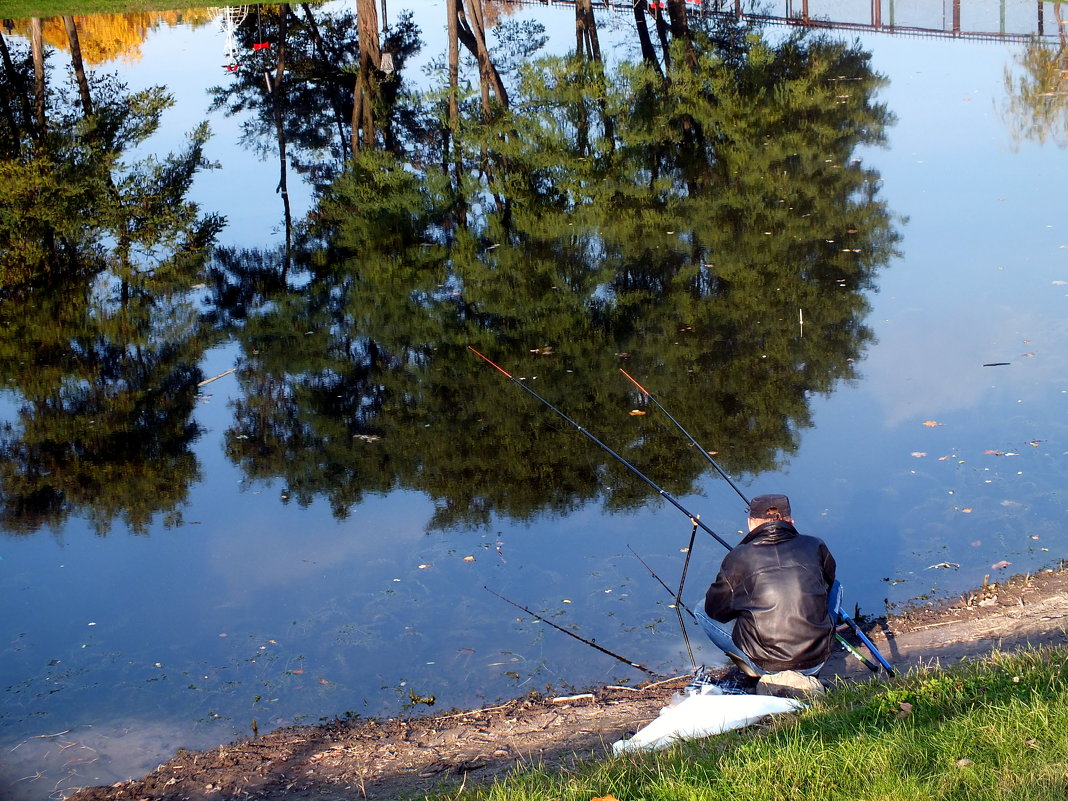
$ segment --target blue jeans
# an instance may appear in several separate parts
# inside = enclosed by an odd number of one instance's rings
[[[739,647],[733,640],[731,631],[718,622],[711,619],[705,612],[701,602],[696,608],[694,613],[696,619],[706,634],[718,648],[724,652],[743,672],[752,677],[760,677],[769,673],[755,664]],[[816,666],[798,671],[805,675],[815,675],[822,669],[824,662]]]

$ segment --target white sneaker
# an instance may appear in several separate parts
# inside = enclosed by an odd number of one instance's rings
[[[808,699],[823,694],[826,689],[817,677],[803,674],[797,671],[788,670],[762,676],[758,682],[755,690],[755,694],[802,699]]]

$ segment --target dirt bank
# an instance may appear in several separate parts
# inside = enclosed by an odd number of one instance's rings
[[[565,698],[528,698],[478,710],[437,716],[286,729],[205,752],[183,752],[146,777],[105,787],[85,788],[70,796],[70,801],[158,801],[248,799],[280,801],[409,798],[439,787],[489,781],[521,763],[564,764],[578,758],[600,755],[616,740],[630,735],[653,718],[688,677],[682,675],[640,688],[605,687]],[[976,591],[949,604],[925,606],[870,624],[871,638],[900,671],[919,665],[947,664],[1000,649],[1010,651],[1026,645],[1068,644],[1068,570],[1023,576]],[[840,651],[825,669],[822,677],[865,680],[871,675],[860,663]]]

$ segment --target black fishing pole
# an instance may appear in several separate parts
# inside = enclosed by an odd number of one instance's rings
[[[648,668],[619,655],[603,647],[592,641],[582,637],[569,630],[558,625],[522,605],[503,596],[484,586],[486,590],[500,599],[505,601],[537,619],[595,649],[615,659],[655,677],[661,675]]]
[[[738,488],[730,477],[701,445],[697,441],[663,406],[652,394],[626,371],[620,368],[620,372],[625,376],[644,394],[647,399],[656,405],[680,431],[700,452],[710,463],[724,480],[728,483],[748,506],[749,500],[745,494]]]
[[[707,533],[730,551],[732,546],[698,518],[684,507],[672,496],[646,476],[624,458],[524,383],[513,376],[487,357],[469,345],[470,350],[504,375],[511,381],[533,396],[550,409],[603,449],[645,482],[667,501],[684,513]]]

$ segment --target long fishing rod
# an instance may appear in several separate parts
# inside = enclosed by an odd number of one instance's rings
[[[655,677],[661,675],[640,664],[625,658],[603,647],[592,641],[582,637],[569,630],[558,625],[518,603],[507,598],[485,586],[486,590],[500,599],[505,601],[537,619],[595,649],[624,663]]]
[[[608,453],[651,487],[662,497],[686,515],[727,549],[732,550],[731,545],[684,507],[671,495],[642,473],[632,464],[527,385],[513,376],[487,357],[469,345],[470,350],[505,376],[511,381],[537,399],[555,413],[576,428],[580,432]]]
[[[750,500],[736,485],[730,477],[701,445],[697,441],[667,410],[652,394],[626,371],[620,368],[620,372],[625,376],[644,394],[647,399],[656,405],[691,443],[695,446],[705,459],[707,459],[719,474],[734,490],[748,506]]]

